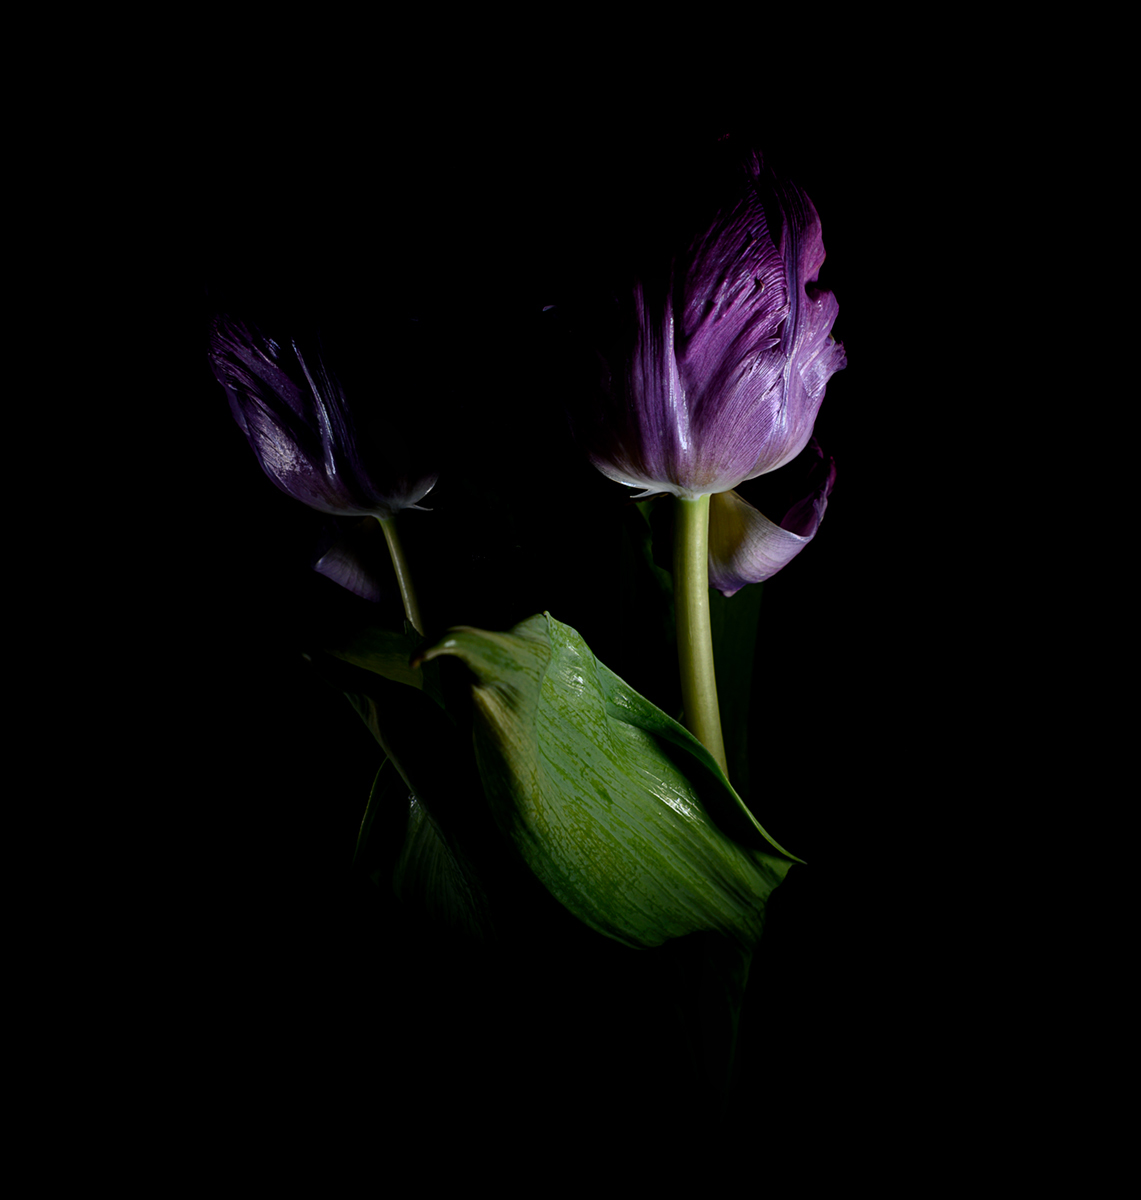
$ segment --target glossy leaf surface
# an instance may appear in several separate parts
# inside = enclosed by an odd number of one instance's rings
[[[631,946],[653,946],[696,931],[715,930],[750,948],[760,935],[767,897],[783,878],[793,860],[754,820],[699,741],[596,660],[578,632],[546,615],[532,617],[505,634],[460,627],[452,631],[423,657],[455,655],[474,672],[475,748],[484,789],[499,828],[512,841],[532,871],[566,908],[594,929]]]

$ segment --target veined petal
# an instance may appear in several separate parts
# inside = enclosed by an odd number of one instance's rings
[[[678,343],[679,370],[693,414],[694,429],[706,459],[706,473],[717,478],[726,490],[742,480],[755,464],[763,447],[779,433],[785,359],[780,350],[782,332],[790,312],[788,282],[779,250],[770,235],[765,208],[755,187],[749,187],[728,212],[721,214],[690,250],[682,274],[682,294],[676,298],[681,327]]]
[[[774,575],[794,558],[813,538],[823,517],[836,475],[834,461],[825,458],[815,442],[807,453],[815,459],[809,471],[809,491],[788,509],[778,524],[770,520],[734,491],[714,495],[710,501],[709,566],[710,584],[729,597],[746,584],[760,582]]]
[[[817,332],[801,344],[796,356],[788,361],[785,368],[785,407],[786,433],[782,444],[771,443],[769,448],[777,453],[763,455],[746,479],[751,479],[779,468],[800,455],[812,438],[815,421],[823,399],[827,382],[834,373],[846,366],[846,356],[843,345],[829,335],[838,305],[831,293],[823,293],[819,298],[809,301],[815,311],[826,315],[812,317]]]
[[[746,479],[775,470],[797,457],[809,442],[829,377],[847,364],[843,347],[830,336],[839,309],[835,295],[816,286],[825,258],[820,219],[809,197],[795,185],[767,173],[763,179],[784,216],[780,244],[780,255],[788,282],[789,314],[781,330],[779,352],[783,362],[782,403],[775,420],[780,432],[764,445]]]

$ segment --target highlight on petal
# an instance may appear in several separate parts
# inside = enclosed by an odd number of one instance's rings
[[[813,538],[823,517],[836,475],[834,460],[826,459],[814,440],[807,453],[811,458],[808,492],[788,508],[778,524],[773,522],[734,491],[713,495],[710,504],[709,552],[709,583],[728,597],[747,584],[760,582],[773,576],[793,559]]]
[[[796,185],[773,174],[756,158],[752,167],[759,195],[768,197],[764,205],[782,213],[779,251],[788,285],[788,316],[780,330],[779,355],[783,364],[780,410],[774,414],[775,435],[768,439],[746,479],[776,470],[795,459],[808,443],[831,375],[847,366],[843,346],[830,335],[840,308],[834,294],[817,286],[825,255],[819,216],[809,197]]]
[[[688,491],[676,481],[690,479],[694,446],[689,427],[689,411],[678,371],[674,346],[674,314],[639,281],[633,288],[633,344],[612,378],[607,370],[608,402],[591,414],[590,431],[586,436],[591,461],[598,470],[617,482],[643,489],[645,494]]]
[[[784,429],[786,358],[781,346],[793,311],[790,289],[796,288],[796,275],[787,271],[770,230],[769,217],[784,221],[782,211],[764,186],[766,176],[754,160],[735,203],[721,213],[691,247],[682,264],[674,301],[679,313],[678,360],[696,436],[724,486],[715,490],[727,490],[747,476],[773,440],[783,445]]]

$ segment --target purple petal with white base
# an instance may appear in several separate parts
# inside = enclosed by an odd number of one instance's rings
[[[789,508],[778,524],[766,517],[734,491],[713,495],[710,502],[709,551],[709,584],[729,597],[746,584],[760,582],[774,575],[791,561],[813,538],[823,517],[836,476],[834,461],[825,458],[814,440],[806,453],[811,461],[807,493]]]
[[[219,318],[212,333],[210,355],[214,374],[226,391],[232,412],[267,475],[281,490],[317,510],[336,515],[376,516],[382,520],[416,504],[436,483],[436,473],[415,464],[393,422],[378,421],[366,431],[359,426],[339,381],[327,370],[318,353],[305,357],[294,342],[287,349],[257,330],[226,318]]]

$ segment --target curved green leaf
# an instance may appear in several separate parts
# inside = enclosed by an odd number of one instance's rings
[[[387,889],[390,885],[399,901],[415,914],[427,916],[438,928],[454,932],[470,942],[495,936],[490,903],[473,865],[460,842],[448,836],[417,796],[411,793],[403,775],[386,757],[375,777],[357,839],[352,868],[357,874],[365,874],[376,885]],[[357,696],[353,702],[368,715],[366,721],[377,715],[375,703],[369,704]]]
[[[492,924],[489,903],[472,867],[455,845],[446,838],[431,815],[415,796],[406,798],[409,806],[406,839],[393,875],[393,886],[401,902],[414,905],[444,926],[470,939],[479,940],[492,934]]]
[[[438,669],[411,664],[412,657],[423,643],[423,638],[406,620],[403,633],[374,626],[364,626],[341,631],[339,636],[328,639],[325,650],[335,658],[391,680],[423,691],[441,708],[445,707],[438,679]]]
[[[545,614],[528,619],[507,633],[455,628],[423,658],[453,655],[464,661],[477,678],[473,687],[476,753],[486,794],[499,828],[512,840],[533,872],[563,905],[594,929],[631,946],[653,946],[698,930],[717,930],[749,948],[760,935],[767,897],[784,877],[792,859],[755,822],[700,742],[596,660],[578,632]]]

